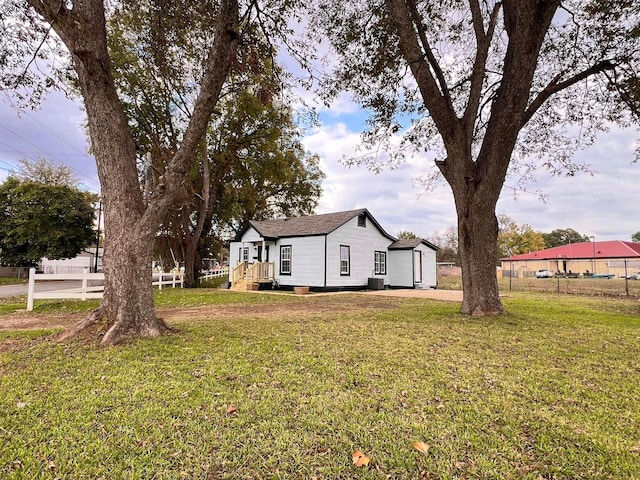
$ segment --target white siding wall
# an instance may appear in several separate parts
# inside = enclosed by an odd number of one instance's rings
[[[434,287],[437,285],[436,266],[436,258],[435,251],[425,245],[421,244],[414,249],[400,250],[390,250],[390,264],[391,266],[389,282],[392,287],[397,287],[414,288],[415,283],[414,269],[418,268],[415,257],[416,252],[420,252],[422,259],[422,273],[420,285],[425,285],[429,287]]]
[[[324,287],[324,262],[325,236],[311,236],[305,237],[280,238],[275,246],[270,248],[270,261],[275,261],[275,276],[280,286],[299,286],[320,287]],[[280,275],[280,246],[291,245],[291,275]]]
[[[413,266],[413,250],[409,249],[405,250],[393,250],[389,251],[389,261],[390,267],[389,284],[393,287],[405,287],[412,288],[414,287]]]
[[[74,258],[68,259],[51,260],[47,258],[43,258],[41,261],[41,268],[44,273],[81,273],[85,267],[91,269],[94,265],[94,257],[87,253],[82,253]],[[99,266],[101,266],[101,258],[99,261]]]
[[[366,286],[370,277],[384,278],[384,283],[393,287],[414,288],[414,250],[387,250],[391,241],[383,235],[367,217],[365,227],[358,226],[358,217],[354,218],[327,236],[320,236],[281,238],[276,242],[265,242],[269,249],[269,261],[275,264],[275,280],[282,286],[306,286],[322,288],[358,287]],[[263,240],[255,229],[250,227],[239,242],[230,242],[230,264],[231,270],[238,263],[240,248],[249,247],[249,263],[253,262],[257,256],[256,244]],[[429,286],[437,286],[435,251],[425,245],[420,244],[415,250],[422,253],[422,284]],[[291,245],[291,275],[280,275],[280,248],[284,245]],[[340,275],[340,245],[350,246],[350,275]],[[386,252],[386,275],[374,275],[374,255],[375,251]]]
[[[374,224],[367,217],[365,227],[358,226],[358,218],[355,217],[327,236],[327,287],[367,286],[369,277],[384,278],[384,283],[389,284],[389,274],[390,258],[387,249],[391,241],[380,233]],[[387,275],[374,275],[374,251],[387,252]],[[340,275],[340,245],[350,246],[350,276]]]

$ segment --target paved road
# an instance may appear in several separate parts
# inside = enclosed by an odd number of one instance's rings
[[[82,281],[56,281],[54,282],[36,282],[35,288],[37,292],[79,287],[82,285]],[[0,285],[0,297],[9,297],[14,296],[27,295],[28,291],[28,284],[7,285]]]

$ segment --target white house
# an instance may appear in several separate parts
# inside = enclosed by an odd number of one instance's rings
[[[433,288],[437,287],[435,246],[423,239],[398,240],[386,232],[366,209],[310,216],[247,222],[230,244],[230,283],[233,288],[242,289],[257,285],[287,289],[299,286],[306,286],[315,291],[330,290],[353,290],[369,288]]]
[[[39,269],[45,273],[80,273],[87,269],[91,272],[95,272],[96,260],[96,252],[98,255],[98,271],[102,271],[102,264],[103,248],[99,248],[97,253],[95,248],[88,248],[82,250],[76,257],[69,259],[52,260],[44,257],[39,264]]]

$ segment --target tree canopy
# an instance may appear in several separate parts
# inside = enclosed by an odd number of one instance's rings
[[[565,229],[555,229],[548,233],[542,233],[545,248],[549,248],[574,243],[586,242],[590,241],[590,237],[587,235],[582,235],[570,227]]]
[[[507,174],[525,176],[541,166],[555,173],[573,175],[587,167],[571,160],[576,149],[590,145],[596,134],[614,122],[625,125],[640,120],[639,74],[640,68],[640,4],[636,2],[508,0],[498,1],[372,0],[348,4],[321,0],[313,24],[327,36],[338,58],[332,76],[325,83],[325,94],[329,99],[346,89],[371,113],[363,139],[371,153],[357,156],[354,161],[379,168],[381,163],[395,165],[407,156],[426,151],[435,155],[435,173],[422,179],[428,188],[440,175],[451,187],[456,207],[464,296],[461,312],[476,315],[502,314],[496,275],[498,224],[495,211]],[[400,143],[393,138],[400,133]]]
[[[19,180],[35,182],[47,185],[65,185],[71,187],[77,187],[78,180],[73,173],[70,167],[66,165],[59,165],[45,158],[38,158],[33,161],[22,159],[18,161],[20,166],[18,170],[11,171],[11,175]]]
[[[286,23],[301,5],[296,1],[261,2],[230,0],[208,1],[176,0],[129,2],[34,0],[7,0],[0,5],[4,38],[0,45],[0,84],[26,103],[37,101],[46,90],[54,85],[77,89],[83,99],[92,149],[97,164],[104,209],[105,245],[104,255],[105,291],[99,307],[64,337],[89,329],[108,327],[101,339],[101,345],[115,344],[131,336],[159,336],[168,330],[166,324],[155,315],[150,274],[152,248],[157,231],[171,210],[183,208],[193,197],[194,191],[187,178],[193,173],[213,115],[224,92],[230,72],[240,63],[239,47],[252,45],[252,29],[258,29],[268,40],[266,54],[275,58],[275,38],[287,38],[292,30]],[[145,99],[145,106],[160,101],[162,108],[146,112],[140,118],[154,125],[153,113],[174,117],[174,122],[157,122],[158,128],[178,126],[176,130],[149,130],[155,134],[145,142],[136,143],[138,125],[131,121],[127,105],[138,106],[119,87],[113,69],[116,51],[109,39],[117,34],[119,24],[110,24],[109,19],[126,17],[149,24],[121,52],[126,64],[146,67],[149,75],[136,83],[132,96]],[[139,150],[149,146],[155,147],[164,167],[154,183],[140,189],[139,168]],[[183,83],[187,88],[167,101],[156,84],[193,78]],[[185,99],[192,106],[188,112],[183,109]],[[298,51],[298,59],[308,57],[307,52]],[[296,42],[285,42],[292,47]]]
[[[498,258],[503,258],[544,249],[545,245],[544,239],[542,234],[534,230],[530,225],[526,224],[519,225],[511,218],[503,214],[498,214],[499,229],[497,245],[498,249]]]
[[[410,231],[400,231],[397,236],[398,239],[414,239],[418,238],[416,234]]]
[[[436,253],[436,258],[437,262],[443,262],[459,264],[460,260],[458,250],[458,235],[457,228],[452,226],[443,231],[434,233],[429,240],[429,241],[440,248]]]
[[[95,234],[93,227],[95,216],[93,202],[97,201],[97,196],[66,185],[48,184],[9,177],[0,187],[0,260],[4,265],[15,266],[34,266],[44,257],[51,259],[73,258],[89,245],[95,241]]]
[[[103,201],[105,244],[104,256],[105,288],[99,307],[87,318],[66,335],[106,325],[107,329],[100,342],[105,345],[117,343],[130,336],[159,336],[168,328],[155,314],[150,273],[153,241],[160,225],[170,209],[179,208],[189,200],[190,193],[184,179],[192,167],[234,60],[241,35],[239,4],[237,0],[221,0],[217,2],[168,1],[136,4],[139,17],[151,17],[154,21],[153,37],[151,42],[138,42],[130,57],[131,61],[144,63],[149,56],[163,57],[175,67],[174,76],[189,68],[180,61],[181,51],[173,36],[182,33],[181,22],[197,21],[199,10],[208,12],[204,18],[207,26],[194,40],[194,47],[201,48],[203,61],[192,89],[193,107],[190,115],[184,117],[183,130],[172,150],[167,151],[166,167],[162,178],[146,196],[140,188],[137,165],[137,144],[113,75],[109,44],[108,18],[132,4],[106,3],[101,0],[88,0],[81,2],[61,2],[57,0],[5,1],[1,6],[4,38],[0,48],[0,61],[3,67],[0,82],[19,98],[24,89],[33,94],[27,100],[38,100],[38,94],[55,85],[73,86],[81,94],[86,112],[92,152],[95,156]],[[164,114],[176,114],[175,106]],[[137,94],[145,95],[142,88]]]
[[[316,157],[306,152],[300,142],[301,133],[294,123],[290,108],[281,100],[287,97],[286,77],[274,59],[274,47],[257,27],[248,27],[243,30],[244,40],[235,57],[215,111],[194,163],[185,180],[191,194],[183,208],[169,210],[156,238],[155,251],[162,259],[162,264],[173,266],[175,262],[185,267],[185,286],[195,286],[202,258],[210,258],[222,239],[213,237],[225,234],[248,218],[267,218],[279,215],[302,215],[312,213],[320,195],[323,176]],[[138,161],[146,199],[165,174],[170,153],[176,149],[194,105],[193,87],[197,84],[206,52],[199,39],[209,31],[214,12],[207,9],[197,10],[198,18],[192,22],[187,18],[195,12],[180,11],[175,20],[158,26],[156,15],[139,16],[140,4],[123,6],[109,21],[109,46],[114,68],[114,79],[124,105],[138,150]],[[141,59],[135,58],[140,44],[151,46]],[[145,1],[148,8],[154,8],[154,2]]]

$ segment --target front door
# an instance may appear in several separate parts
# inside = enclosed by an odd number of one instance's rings
[[[258,261],[261,262],[268,262],[269,260],[269,247],[267,244],[264,249],[264,251],[262,245],[258,245]],[[264,259],[263,256],[263,251],[264,253]]]

